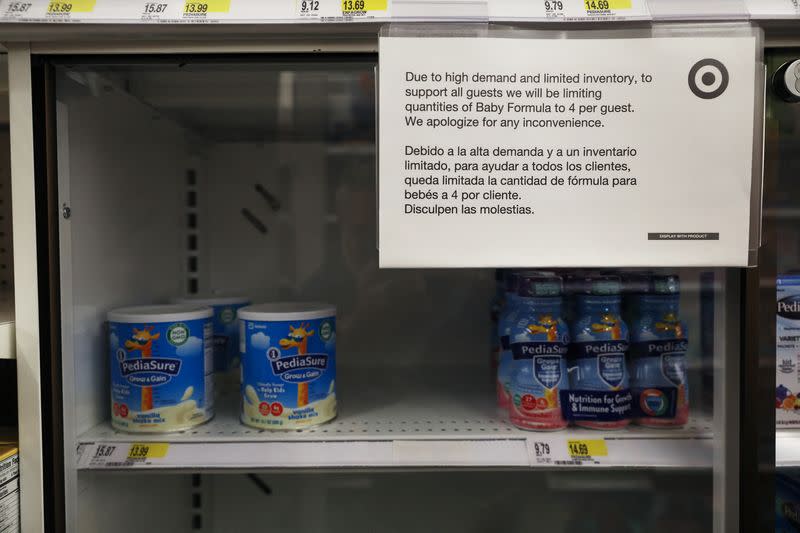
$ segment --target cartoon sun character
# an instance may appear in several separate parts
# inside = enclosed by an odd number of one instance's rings
[[[528,332],[534,335],[540,333],[547,334],[547,341],[553,342],[558,340],[558,334],[557,329],[558,321],[554,319],[551,315],[541,315],[538,320],[537,323],[528,325],[527,328]]]
[[[133,334],[131,339],[125,341],[125,347],[128,352],[140,351],[142,358],[148,358],[152,357],[152,342],[160,337],[160,333],[152,333],[153,326],[146,326],[141,329],[133,328]],[[152,386],[146,386],[141,388],[141,407],[142,411],[147,411],[153,408]]]
[[[658,333],[673,333],[676,338],[683,338],[683,334],[682,327],[678,318],[674,312],[668,312],[662,318],[662,320],[655,323],[655,328]]]
[[[558,340],[558,321],[550,315],[543,315],[538,318],[537,323],[528,325],[526,328],[530,334],[546,334],[548,342],[554,342]],[[558,406],[558,388],[554,387],[551,389],[545,389],[545,399],[549,408],[554,408]]]
[[[622,334],[619,319],[615,316],[608,313],[600,315],[600,323],[591,323],[591,330],[594,332],[610,332],[612,340],[617,340],[621,338]]]
[[[547,402],[549,408],[554,408],[558,406],[558,387],[554,387],[553,389],[545,389],[545,398]]]
[[[290,333],[286,338],[280,339],[279,344],[283,349],[293,348],[297,348],[297,355],[303,355],[307,353],[308,338],[314,335],[314,330],[309,330],[309,324],[301,323],[299,327],[289,326]],[[308,404],[308,383],[298,383],[298,393],[297,404],[299,408]]]

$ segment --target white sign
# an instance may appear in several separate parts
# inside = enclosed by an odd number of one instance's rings
[[[800,0],[745,0],[750,16],[754,18],[770,18],[793,17],[800,15]]]
[[[385,37],[380,40],[379,151],[379,246],[381,267],[608,266],[744,266],[748,260],[754,123],[756,38],[748,33],[742,36],[605,39],[448,38]]]

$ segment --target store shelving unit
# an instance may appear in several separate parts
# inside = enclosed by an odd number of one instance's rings
[[[206,424],[181,432],[169,434],[133,434],[115,431],[108,421],[98,425],[78,437],[77,464],[79,469],[186,469],[323,467],[328,468],[378,467],[416,468],[421,467],[597,467],[624,468],[655,467],[679,469],[712,467],[713,445],[712,419],[704,413],[696,413],[686,427],[678,429],[650,429],[634,426],[618,431],[599,431],[574,428],[558,432],[530,432],[514,428],[495,407],[494,396],[486,383],[466,376],[442,384],[420,381],[418,372],[400,371],[381,377],[381,373],[345,372],[341,392],[339,417],[330,423],[304,430],[288,431],[255,429],[242,425],[238,419],[238,394],[231,392],[220,396],[217,416]],[[132,444],[158,443],[166,453],[159,457],[129,458]],[[572,455],[569,442],[588,442],[590,446],[600,446],[601,453],[593,456]]]
[[[229,163],[245,159],[210,147],[201,157],[185,147],[184,131],[164,125],[169,120],[143,112],[132,99],[105,88],[92,98],[111,98],[125,113],[112,113],[113,106],[98,106],[94,115],[74,102],[70,110],[74,125],[125,121],[120,135],[70,135],[75,152],[59,144],[59,156],[72,155],[72,174],[59,168],[60,194],[68,194],[72,182],[74,217],[63,225],[61,248],[62,283],[62,351],[59,355],[64,391],[56,407],[64,409],[63,467],[67,524],[76,531],[108,531],[105,501],[117,505],[127,493],[142,498],[139,485],[145,478],[153,486],[146,496],[156,501],[182,489],[182,480],[201,473],[205,485],[222,489],[232,476],[242,472],[378,472],[450,470],[536,472],[543,476],[569,469],[593,469],[592,475],[676,476],[686,471],[711,483],[711,470],[724,472],[738,459],[726,447],[738,430],[724,410],[727,384],[738,384],[738,376],[725,377],[739,351],[720,337],[739,333],[723,316],[740,297],[716,291],[714,354],[724,354],[693,369],[698,374],[713,367],[715,388],[712,414],[695,408],[686,428],[658,430],[632,426],[620,431],[597,431],[574,428],[558,432],[531,432],[515,429],[497,409],[484,345],[476,342],[453,358],[411,342],[391,353],[380,345],[399,340],[384,336],[360,359],[342,349],[338,371],[339,416],[330,423],[300,431],[272,431],[248,428],[239,422],[239,392],[220,386],[216,417],[202,426],[170,434],[132,434],[115,431],[110,425],[102,321],[109,307],[172,295],[182,284],[183,251],[172,243],[183,243],[183,229],[166,217],[185,197],[180,178],[187,164],[210,166],[200,201],[205,210],[200,227],[207,242],[201,259],[210,281],[231,279],[227,263],[237,264],[236,281],[244,284],[257,275],[275,282],[263,298],[286,292],[310,278],[321,259],[298,251],[296,263],[280,263],[281,254],[295,252],[293,235],[285,229],[301,222],[310,224],[303,234],[319,236],[346,224],[332,207],[335,191],[326,189],[307,211],[321,216],[306,217],[296,201],[314,196],[286,186],[285,211],[275,214],[257,202],[275,240],[265,240],[220,207],[234,206],[238,216],[240,195],[250,198],[254,173]],[[36,26],[48,38],[32,47],[37,52],[97,52],[84,42],[60,43],[57,31],[79,33],[87,43],[100,32],[138,35],[141,31],[190,34],[205,44],[182,43],[177,49],[194,53],[251,51],[242,41],[229,40],[217,51],[215,41],[201,36],[240,31],[230,25],[197,25],[179,30],[165,25],[134,26],[140,21],[123,19],[88,25]],[[374,143],[337,142],[315,149],[313,163],[307,154],[298,155],[291,182],[309,186],[327,182],[326,167],[350,158],[365,166],[377,154]],[[468,337],[484,338],[488,310],[450,299],[453,294],[492,288],[488,274],[483,285],[476,282],[444,283],[447,273],[436,279],[433,300],[447,301],[456,315],[466,308],[480,315],[482,322],[443,321],[438,339],[450,343],[453,323]],[[356,44],[324,43],[280,45],[278,51],[330,52],[375,52],[376,23],[318,26],[309,33],[348,31],[370,36],[352,41]],[[147,200],[152,212],[143,217],[114,203],[121,197],[113,193],[132,181],[160,192]],[[30,414],[38,409],[45,383],[39,380],[38,353],[21,345],[21,368],[36,356],[34,377],[21,384]],[[278,175],[287,150],[246,146],[260,173]],[[27,468],[30,503],[22,510],[30,525],[40,522],[36,511],[48,482],[35,468]],[[40,417],[27,416],[24,429],[27,459],[42,456]],[[118,254],[106,256],[102,246],[87,238],[93,227],[120,234]],[[164,245],[141,259],[137,242],[129,246],[127,227]],[[395,1],[392,22],[426,18],[412,9],[426,3]],[[291,25],[250,19],[258,34],[292,34]],[[482,2],[462,2],[477,22],[495,21]],[[19,44],[15,49],[15,71],[27,74],[31,49]],[[104,54],[120,49],[146,54],[160,49],[138,43],[103,49]],[[0,22],[13,38],[27,40],[25,24]],[[18,99],[28,104],[30,76],[19,75]],[[0,319],[0,358],[7,332],[12,340],[13,324]],[[709,19],[747,19],[747,13],[722,10]],[[246,260],[237,262],[227,243],[251,250]],[[120,531],[143,530],[138,516],[121,525]],[[692,298],[693,323],[699,323],[702,309],[700,298]],[[114,172],[84,167],[104,158]],[[32,311],[19,318],[21,331],[34,321]],[[800,441],[787,433],[783,445],[788,449]],[[704,4],[739,6],[744,3],[706,0]],[[296,239],[313,250],[324,249],[315,241]],[[404,310],[411,316],[422,314],[416,304]],[[23,162],[33,158],[33,149],[16,157]],[[33,250],[27,250],[20,264],[32,262]],[[467,359],[475,367],[452,372]],[[18,179],[28,186],[34,182],[23,172]],[[23,227],[34,227],[21,209]],[[350,338],[371,333],[357,327]],[[393,294],[404,294],[406,286],[398,283]],[[35,279],[25,278],[27,288],[36,288]],[[273,52],[272,43],[254,49]],[[115,475],[120,471],[135,471],[136,475]],[[70,230],[77,236],[74,241],[65,237]],[[84,191],[100,191],[89,199]],[[268,183],[280,190],[281,180]],[[522,22],[545,22],[521,17]],[[651,7],[671,0],[652,1]]]

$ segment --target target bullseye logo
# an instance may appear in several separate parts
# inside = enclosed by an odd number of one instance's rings
[[[690,70],[688,76],[688,82],[690,90],[698,97],[704,99],[712,99],[718,97],[726,90],[729,80],[729,74],[727,68],[719,61],[715,59],[707,58],[695,63]]]

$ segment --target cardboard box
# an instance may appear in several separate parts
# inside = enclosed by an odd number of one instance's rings
[[[14,443],[2,443],[0,447],[0,532],[7,532],[12,533],[20,531],[19,510],[19,463],[18,446]]]

